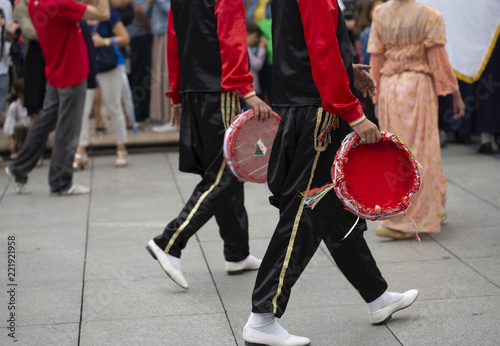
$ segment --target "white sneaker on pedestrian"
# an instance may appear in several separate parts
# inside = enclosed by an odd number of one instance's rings
[[[190,288],[180,269],[179,269],[168,259],[167,253],[158,246],[152,238],[148,243],[146,247],[147,251],[151,254],[152,257],[158,261],[163,269],[170,278],[181,287],[187,290]]]
[[[248,320],[244,327],[243,333],[243,337],[245,341],[245,345],[257,345],[280,346],[298,346],[309,345],[310,342],[309,338],[291,335],[277,322],[273,313],[252,313],[250,315]]]
[[[5,166],[5,171],[9,179],[12,183],[17,194],[30,194],[31,192],[26,187],[24,183],[22,183],[16,182],[15,176],[9,166],[7,166],[6,168]]]
[[[89,188],[85,187],[86,186],[77,185],[73,184],[70,188],[64,191],[52,193],[51,195],[56,196],[67,196],[82,195],[87,194],[90,192]]]
[[[152,127],[153,132],[158,133],[166,133],[178,131],[177,130],[174,126],[171,126],[169,122],[166,123],[161,125],[155,126]]]
[[[247,346],[265,345],[270,346],[303,346],[310,345],[310,339],[303,337],[292,335],[287,333],[287,337],[280,337],[248,328],[244,326],[243,334],[243,338]]]
[[[244,260],[237,262],[232,262],[226,261],[225,264],[225,268],[229,276],[230,275],[237,275],[243,273],[244,271],[257,270],[259,269],[261,264],[262,260],[257,258],[250,254]]]
[[[419,292],[415,289],[411,289],[401,294],[402,298],[399,300],[382,308],[380,308],[372,312],[369,312],[372,322],[372,324],[383,324],[391,319],[393,313],[406,308],[410,306],[414,302],[418,296]]]

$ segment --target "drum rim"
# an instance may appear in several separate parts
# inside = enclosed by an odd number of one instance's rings
[[[351,196],[348,190],[347,183],[344,178],[343,171],[344,164],[348,162],[347,156],[351,149],[361,144],[360,137],[354,132],[347,136],[343,142],[341,147],[337,152],[334,163],[331,169],[331,176],[335,184],[334,190],[345,207],[355,214],[362,218],[370,220],[382,220],[399,215],[404,214],[410,206],[412,197],[418,192],[421,186],[422,180],[419,163],[402,140],[396,135],[385,131],[381,131],[382,141],[389,141],[398,149],[403,150],[413,169],[413,180],[410,185],[410,188],[402,198],[398,205],[391,208],[370,208],[360,203]]]
[[[235,136],[234,130],[242,127],[246,123],[254,118],[255,112],[253,109],[250,109],[235,116],[235,117],[231,125],[226,131],[224,136],[223,151],[223,155],[226,161],[227,165],[233,174],[237,177],[239,181],[246,182],[264,183],[267,182],[267,173],[265,178],[261,179],[248,179],[242,178],[240,173],[243,171],[238,163],[233,162],[230,158],[230,153],[231,147],[236,140],[238,136]],[[273,111],[273,117],[277,120],[279,125],[281,118],[277,113]]]

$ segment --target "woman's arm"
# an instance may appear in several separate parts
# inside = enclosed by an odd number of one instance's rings
[[[463,117],[465,113],[465,106],[460,93],[457,80],[455,76],[446,51],[443,45],[436,45],[427,49],[427,55],[434,83],[435,89],[437,95],[444,95],[451,94],[453,95],[454,117],[456,119]]]
[[[81,19],[85,20],[92,19],[103,21],[108,20],[110,17],[109,0],[96,0],[98,1],[86,0],[88,4],[83,16]]]
[[[115,38],[117,44],[120,48],[129,44],[130,43],[130,39],[125,27],[121,21],[119,21],[112,27],[112,33]],[[97,33],[92,35],[92,39],[95,47],[97,48],[105,46],[112,46],[112,42],[110,38],[104,38]]]
[[[23,0],[15,8],[15,15],[19,24],[21,28],[21,31],[24,37],[29,40],[36,40],[37,38],[35,30],[27,10],[27,3]]]
[[[121,21],[120,21],[115,24],[115,25],[112,30],[113,36],[114,36],[117,43],[118,47],[123,47],[129,44],[130,42],[130,38],[125,28],[125,27]]]
[[[370,64],[371,68],[370,73],[373,78],[375,82],[378,89],[380,85],[380,71],[383,66],[385,61],[385,57],[384,53],[372,53],[370,59]],[[378,100],[377,95],[374,95],[372,98],[374,104],[376,104]]]

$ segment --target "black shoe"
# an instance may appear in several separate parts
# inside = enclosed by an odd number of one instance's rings
[[[493,152],[492,148],[492,144],[493,143],[489,142],[481,145],[478,151],[479,153],[484,154],[492,154]]]
[[[441,147],[445,147],[446,146],[447,138],[447,134],[444,130],[440,129],[439,131],[440,145]]]
[[[471,142],[471,138],[469,134],[461,134],[463,133],[456,132],[455,134],[456,142],[460,144],[468,144]]]
[[[500,134],[496,134],[495,137],[495,141],[498,147],[500,147]]]
[[[98,134],[106,134],[106,128],[104,127],[96,127],[95,129],[95,133]]]

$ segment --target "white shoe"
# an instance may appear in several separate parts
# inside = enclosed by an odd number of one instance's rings
[[[26,187],[24,183],[22,183],[16,182],[15,176],[9,166],[7,166],[6,168],[5,166],[5,171],[9,179],[13,184],[15,190],[17,194],[30,194],[31,192]]]
[[[245,327],[243,331],[243,338],[245,342],[245,345],[250,346],[264,345],[271,346],[303,346],[310,345],[310,341],[307,337],[302,337],[289,334],[287,337],[283,338],[251,329]]]
[[[255,258],[253,255],[248,255],[247,258],[241,261],[237,262],[230,262],[226,261],[225,264],[225,268],[229,276],[230,275],[237,275],[243,273],[244,271],[257,270],[259,269],[262,261],[263,260]]]
[[[152,131],[156,133],[164,133],[173,132],[177,131],[175,127],[171,126],[169,122],[166,123],[162,125],[152,127]]]
[[[157,245],[152,238],[148,243],[146,247],[148,251],[160,264],[163,269],[170,278],[181,287],[187,290],[189,289],[188,284],[181,271],[174,266],[168,258],[166,253]]]
[[[89,194],[90,190],[90,189],[84,186],[72,184],[72,186],[68,189],[64,191],[59,192],[55,192],[50,195],[54,196],[67,196],[80,195]]]
[[[402,293],[403,298],[396,302],[384,308],[382,308],[370,313],[372,324],[382,324],[386,322],[391,318],[393,313],[406,308],[412,304],[416,299],[419,293],[417,289],[413,289]]]

